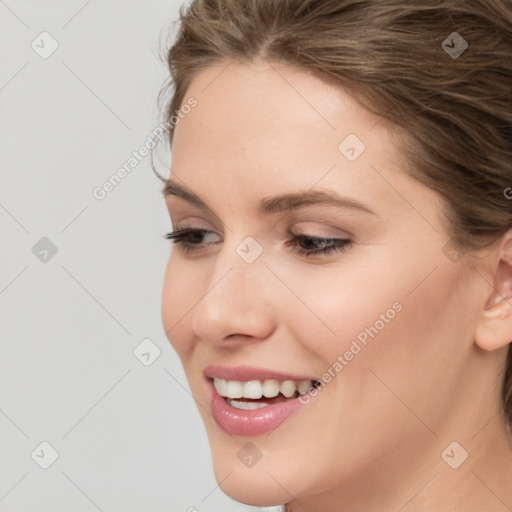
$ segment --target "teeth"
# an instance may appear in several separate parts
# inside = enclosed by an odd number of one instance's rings
[[[257,380],[252,381],[244,382],[242,388],[242,396],[246,398],[254,399],[258,399],[262,397],[263,392],[262,391],[262,386],[261,382]]]
[[[282,382],[280,386],[280,391],[284,396],[288,398],[291,397],[295,394],[297,388],[294,381],[288,380],[283,382]]]
[[[242,382],[238,381],[226,381],[226,396],[230,398],[242,398],[243,394],[243,386]]]
[[[222,396],[227,396],[227,381],[223,379],[219,379],[215,378],[213,382],[215,388],[218,394]]]
[[[287,380],[282,382],[272,379],[262,381],[254,380],[245,382],[237,381],[231,381],[222,379],[214,378],[213,383],[216,390],[219,395],[231,399],[242,398],[255,399],[259,399],[263,397],[270,398],[277,396],[280,393],[289,399],[297,393],[304,394],[312,387],[313,381],[309,380],[295,382],[297,381]],[[244,404],[238,407],[248,409],[259,404],[251,404],[251,407],[246,406],[247,402],[235,402],[238,404]]]
[[[228,403],[232,406],[239,409],[250,410],[252,410],[262,408],[268,406],[268,404],[263,402],[247,402],[228,399]]]
[[[307,393],[308,391],[312,386],[312,381],[301,381],[297,387],[297,390],[300,395]]]
[[[274,397],[278,395],[280,390],[280,385],[279,381],[275,380],[264,380],[262,388],[263,392],[263,396],[270,398]]]

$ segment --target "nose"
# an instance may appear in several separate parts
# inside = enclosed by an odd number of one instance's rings
[[[275,310],[272,306],[272,299],[275,295],[270,288],[272,275],[266,267],[262,257],[252,263],[248,263],[239,256],[234,249],[225,246],[217,256],[215,266],[205,286],[202,297],[193,309],[191,320],[193,330],[198,337],[215,345],[226,348],[250,342],[260,342],[269,337],[276,328]]]

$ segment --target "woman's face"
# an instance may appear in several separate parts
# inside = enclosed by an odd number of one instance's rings
[[[206,69],[194,79],[186,95],[198,103],[177,125],[173,143],[171,181],[201,199],[202,204],[183,198],[175,188],[165,197],[174,229],[191,228],[208,231],[187,236],[183,245],[173,246],[165,276],[162,309],[164,327],[183,364],[211,444],[215,472],[223,490],[237,500],[254,505],[269,505],[314,495],[321,497],[344,487],[345,498],[392,481],[406,482],[421,464],[446,466],[439,455],[451,441],[465,439],[460,420],[461,412],[482,389],[474,380],[475,352],[473,337],[478,308],[485,302],[481,283],[468,272],[466,260],[449,251],[449,238],[444,227],[439,195],[405,174],[392,138],[392,126],[359,106],[350,95],[298,69],[281,65],[231,63]],[[285,380],[321,382],[316,391],[301,397],[238,398],[240,390],[250,396],[294,393],[295,387]],[[230,404],[213,388],[213,377],[234,382],[219,384],[220,393],[233,395]],[[327,201],[325,193],[342,199]]]

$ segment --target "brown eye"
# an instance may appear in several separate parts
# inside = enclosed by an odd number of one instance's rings
[[[214,233],[208,230],[188,228],[182,228],[166,234],[164,238],[171,240],[171,242],[179,245],[180,249],[187,253],[193,251],[200,249],[206,242],[203,239],[209,235],[217,236]],[[208,242],[211,243],[218,243],[218,241],[214,242]]]
[[[327,254],[339,251],[339,252],[348,250],[353,242],[349,239],[323,238],[304,235],[295,235],[287,244],[295,247],[295,249],[300,255],[307,256],[322,254]]]

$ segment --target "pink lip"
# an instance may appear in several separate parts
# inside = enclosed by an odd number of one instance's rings
[[[212,415],[217,424],[226,432],[232,435],[249,436],[256,436],[268,433],[275,429],[288,418],[293,415],[304,407],[298,398],[279,403],[266,406],[266,407],[254,410],[243,410],[232,407],[226,400],[217,393],[213,385],[213,381],[209,380],[208,384],[211,400]]]
[[[209,365],[204,368],[204,374],[206,377],[240,381],[244,382],[252,380],[260,380],[275,379],[280,381],[291,380],[297,381],[312,380],[316,380],[316,377],[300,375],[286,374],[279,371],[246,366],[229,367],[214,365]]]
[[[233,407],[222,397],[216,392],[211,379],[215,378],[242,381],[274,379],[281,381],[290,380],[296,381],[313,380],[317,379],[308,376],[283,373],[279,371],[245,366],[229,367],[210,365],[204,368],[204,375],[209,378],[207,384],[210,392],[212,415],[217,424],[226,432],[232,435],[251,436],[263,435],[272,431],[278,427],[287,419],[303,408],[305,404],[301,403],[298,398],[288,400],[280,403],[269,405],[263,408],[252,410],[244,410]]]

